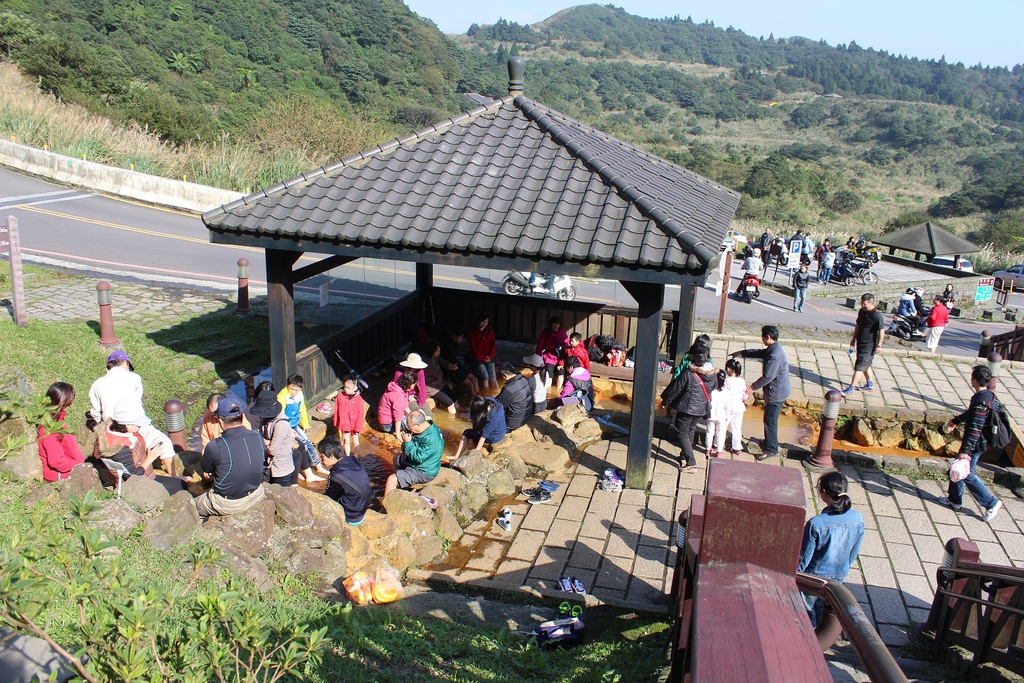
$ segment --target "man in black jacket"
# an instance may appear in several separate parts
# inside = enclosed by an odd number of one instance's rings
[[[731,353],[730,357],[738,356],[761,359],[763,363],[762,375],[750,385],[750,390],[763,389],[765,403],[763,420],[765,436],[761,455],[755,456],[758,461],[778,455],[778,420],[782,405],[791,392],[788,360],[778,341],[779,331],[775,325],[764,325],[761,330],[764,349],[748,349]]]
[[[512,364],[507,362],[499,363],[498,372],[505,384],[497,397],[505,409],[506,428],[511,431],[524,425],[533,412],[534,405],[533,394],[528,381],[523,375],[517,372]]]

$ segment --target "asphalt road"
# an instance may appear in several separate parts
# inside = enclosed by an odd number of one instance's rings
[[[262,250],[213,244],[208,241],[208,233],[198,216],[77,190],[0,168],[0,216],[13,215],[18,218],[25,260],[87,273],[231,290],[236,286],[236,262],[240,257],[250,259],[250,283],[256,290],[266,285]],[[852,330],[856,314],[838,301],[810,298],[803,313],[793,312],[791,298],[763,289],[761,298],[750,305],[731,299],[727,306],[727,319],[759,323],[799,324],[826,330]],[[304,282],[298,287],[315,291],[326,280],[332,294],[391,300],[414,288],[413,264],[373,259],[366,259],[332,270],[329,275]],[[497,291],[505,271],[440,266],[434,269],[438,285],[462,289]],[[976,349],[981,330],[1002,331],[1013,326],[956,321],[944,334],[940,351],[969,355]],[[618,281],[581,280],[576,283],[579,299],[633,307],[635,303]],[[709,287],[698,292],[697,317],[718,319],[720,300]],[[667,287],[666,307],[675,307],[679,299],[679,287]],[[733,269],[730,287],[735,290],[740,272],[738,263]],[[309,253],[300,259],[300,265],[317,261],[321,256]],[[1024,308],[1024,295],[1015,295],[1012,304]]]

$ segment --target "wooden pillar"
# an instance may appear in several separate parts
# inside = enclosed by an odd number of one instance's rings
[[[669,350],[673,353],[674,360],[678,363],[684,353],[689,349],[694,337],[695,311],[697,289],[696,285],[681,285],[678,313],[678,322],[675,339],[676,341],[675,348]],[[728,277],[723,283],[723,287],[727,288],[729,284]]]
[[[270,249],[266,249],[266,271],[268,287],[268,305],[270,332],[270,348],[272,368],[272,377],[276,390],[284,388],[287,377],[295,371],[296,353],[294,314],[294,285],[292,267],[303,253],[298,252]]]
[[[635,348],[632,410],[628,448],[625,485],[630,488],[645,489],[649,481],[653,436],[654,411],[657,394],[658,351],[661,329],[661,322],[664,299],[664,284],[658,284],[622,281],[622,285],[638,304],[637,342]]]
[[[420,291],[424,294],[428,294],[433,285],[433,264],[427,263],[421,263],[417,262],[415,267],[416,277],[416,289]]]

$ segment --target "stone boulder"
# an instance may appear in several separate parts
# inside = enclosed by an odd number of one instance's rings
[[[156,481],[144,476],[132,476],[122,482],[121,494],[123,499],[144,513],[163,507],[171,497],[164,486]]]
[[[404,514],[414,516],[433,517],[433,511],[423,497],[416,493],[400,489],[396,489],[385,496],[381,502],[388,515],[397,514]]]
[[[348,573],[348,565],[346,559],[346,548],[337,542],[328,542],[324,548],[325,554],[319,570],[320,575],[325,579],[326,583],[333,583],[337,578],[346,576]]]
[[[368,510],[362,523],[357,528],[361,535],[369,540],[374,540],[387,537],[393,535],[397,530],[397,526],[395,522],[386,515],[372,510]]]
[[[273,584],[266,564],[262,559],[250,556],[241,549],[222,539],[212,544],[223,553],[219,563],[234,576],[251,581],[259,591],[264,592],[273,588]]]
[[[420,494],[434,498],[437,502],[437,509],[448,508],[451,506],[456,494],[457,489],[447,486],[441,486],[434,483],[430,483],[420,490]]]
[[[435,522],[437,531],[446,539],[453,544],[459,541],[464,534],[463,529],[453,514],[446,508],[439,507],[435,516]]]
[[[373,554],[371,550],[371,542],[361,533],[361,526],[352,530],[350,544],[345,553],[345,558],[348,569],[351,572],[359,571],[377,559],[377,555]]]
[[[124,500],[118,499],[109,499],[100,502],[100,508],[91,514],[88,520],[89,526],[100,529],[107,537],[117,539],[127,538],[133,530],[143,522],[143,516]]]
[[[428,486],[438,486],[449,487],[455,490],[461,489],[466,484],[466,478],[460,472],[449,467],[442,467],[435,478]]]
[[[391,565],[400,572],[403,572],[415,563],[417,558],[417,552],[415,547],[410,539],[404,536],[397,536],[395,542],[385,555]]]
[[[193,475],[199,473],[199,463],[203,454],[196,451],[185,450],[176,453],[175,458],[175,466],[179,476],[191,477]]]
[[[865,420],[861,418],[855,418],[852,423],[850,429],[850,440],[860,446],[873,446],[875,443],[875,438],[869,423]]]
[[[467,505],[474,515],[480,512],[486,506],[489,501],[488,493],[486,488],[483,484],[473,483],[468,483],[464,490]]]
[[[925,432],[921,442],[925,449],[932,453],[941,454],[945,452],[946,442],[942,434],[932,429],[927,429]]]
[[[58,491],[52,484],[44,483],[32,489],[25,497],[22,502],[26,509],[30,509],[40,503],[52,503],[58,496]]]
[[[232,515],[209,517],[200,532],[201,538],[211,543],[222,540],[235,546],[249,556],[257,556],[265,549],[274,530],[275,505],[272,499],[266,498],[259,503],[244,512]]]
[[[603,434],[603,428],[601,424],[592,418],[586,418],[575,425],[572,431],[575,442],[580,443],[601,438]]]
[[[318,444],[327,434],[327,425],[325,421],[319,420],[310,420],[310,424],[304,431],[309,438],[314,444]]]
[[[298,487],[293,490],[298,492],[311,506],[311,513],[314,519],[313,526],[321,536],[327,539],[334,539],[345,535],[347,540],[347,533],[348,528],[345,519],[344,508],[335,501],[320,493],[302,487]]]
[[[43,475],[41,462],[37,451],[30,453],[16,452],[9,455],[0,460],[0,473],[6,474],[11,480],[21,481],[42,480]],[[34,437],[32,441],[33,448],[36,448]]]
[[[562,471],[568,468],[571,464],[569,453],[565,448],[553,444],[539,443],[527,449],[521,449],[519,453],[526,465],[540,469],[549,474]]]
[[[507,470],[503,469],[491,474],[487,480],[487,490],[490,498],[502,498],[516,494],[516,485],[511,473]]]
[[[37,430],[19,418],[0,420],[0,442],[5,442],[8,438],[20,440],[24,438],[25,444],[0,460],[0,471],[16,481],[42,480],[42,466],[38,455]],[[23,374],[17,368],[13,372],[6,368],[0,374],[0,388],[7,389],[27,395],[31,393]],[[64,438],[74,438],[70,435]]]
[[[947,475],[950,468],[950,464],[945,458],[926,457],[918,458],[918,466],[921,472],[926,473],[942,475]]]
[[[895,448],[904,438],[903,430],[898,426],[889,426],[880,433],[877,440],[878,445],[884,448]]]
[[[102,492],[103,488],[95,467],[88,463],[83,463],[73,468],[68,479],[63,481],[60,491],[61,499],[68,500],[73,496],[80,499],[84,497],[87,492],[91,490],[98,494]]]
[[[145,535],[153,548],[160,550],[169,550],[176,546],[187,543],[198,528],[200,523],[199,516],[191,494],[185,490],[177,493],[164,505],[163,510],[159,515],[150,519],[146,524]]]
[[[945,445],[945,451],[944,453],[946,457],[956,457],[959,453],[962,446],[962,440],[956,439],[951,441]]]
[[[556,408],[553,412],[553,420],[561,425],[566,431],[574,429],[577,424],[588,418],[587,413],[580,404],[570,404]]]
[[[467,480],[479,483],[485,482],[488,476],[497,469],[497,465],[489,460],[484,458],[480,450],[471,450],[461,456],[450,464],[452,468],[462,473]]]
[[[300,492],[298,487],[284,487],[274,484],[265,486],[268,495],[274,503],[276,516],[287,526],[299,529],[303,529],[311,527],[314,521],[312,505]]]
[[[295,575],[301,575],[308,574],[320,571],[324,564],[325,553],[319,550],[308,548],[303,548],[292,554],[286,559],[284,563],[289,573]]]
[[[915,451],[922,450],[919,441],[917,437],[912,436],[907,438],[906,438],[903,444],[903,448],[906,450]]]
[[[412,544],[415,551],[415,557],[414,564],[420,566],[424,566],[435,562],[441,559],[445,553],[443,540],[434,534],[429,536],[423,536],[412,539]]]

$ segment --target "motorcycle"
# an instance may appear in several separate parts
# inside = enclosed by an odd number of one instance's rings
[[[501,284],[504,291],[510,295],[551,294],[564,301],[570,301],[576,298],[576,292],[573,282],[569,276],[565,275],[550,276],[546,275],[540,275],[532,282],[531,273],[519,271],[510,271],[504,278]]]
[[[857,258],[849,251],[842,251],[832,274],[832,280],[847,286],[853,286],[858,280],[865,285],[871,285],[878,282],[878,275],[870,270],[870,261]]]
[[[915,322],[904,316],[894,313],[892,321],[885,333],[907,341],[921,341],[925,339],[927,335],[926,319],[924,317],[919,321]]]
[[[755,299],[759,297],[759,289],[760,279],[755,273],[746,273],[743,277],[737,292],[738,295],[745,303],[750,304]]]
[[[859,242],[853,247],[852,251],[857,257],[866,259],[874,263],[879,263],[881,256],[881,250],[879,246],[867,243]]]

